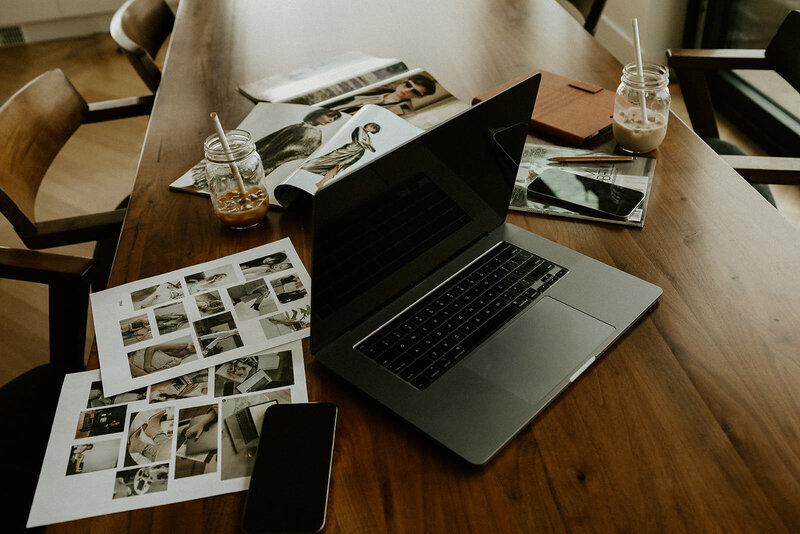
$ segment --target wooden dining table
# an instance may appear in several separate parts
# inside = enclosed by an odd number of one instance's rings
[[[661,301],[484,468],[470,466],[318,363],[303,342],[309,400],[335,402],[339,410],[326,528],[327,533],[708,532],[800,532],[800,233],[673,114],[664,141],[654,154],[657,164],[643,229],[509,211],[508,221],[664,288]],[[348,51],[402,59],[408,66],[426,69],[457,97],[465,101],[512,78],[540,69],[616,89],[622,65],[553,0],[328,1],[312,0],[181,0],[110,280],[113,286],[208,261],[289,236],[306,266],[311,271],[310,208],[272,209],[263,224],[245,231],[228,230],[216,219],[207,198],[170,191],[167,186],[203,156],[203,140],[214,131],[208,113],[215,110],[229,128],[241,121],[254,105],[236,90],[241,84],[293,70]],[[239,532],[246,493],[242,492],[52,525],[48,532]]]

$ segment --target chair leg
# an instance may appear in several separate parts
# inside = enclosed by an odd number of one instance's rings
[[[719,136],[707,81],[703,71],[691,69],[681,69],[678,73],[678,80],[691,122],[693,130],[701,137],[715,138]]]
[[[51,363],[66,372],[73,372],[85,369],[84,359],[89,295],[89,283],[73,283],[67,284],[50,284],[49,289],[49,306],[50,352]]]

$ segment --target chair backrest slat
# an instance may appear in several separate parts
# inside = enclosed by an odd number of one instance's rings
[[[596,29],[597,24],[604,8],[606,0],[568,0],[580,13],[584,19],[584,27],[589,33],[594,34]]]
[[[153,63],[159,49],[171,32],[174,22],[174,16],[168,5],[162,0],[128,0],[115,12],[110,25],[110,30],[112,37],[123,50],[136,71],[145,83],[153,92],[157,91],[161,76],[160,69]]]
[[[59,68],[43,74],[28,83],[8,99],[0,108],[0,131],[4,132],[4,142],[0,144],[0,210],[22,235],[34,231],[35,213],[35,199],[45,173],[60,150],[75,131],[84,121],[84,115],[89,106]]]

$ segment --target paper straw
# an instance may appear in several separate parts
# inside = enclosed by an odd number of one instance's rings
[[[233,159],[232,153],[230,148],[222,126],[217,114],[213,111],[210,115],[214,122],[218,137],[223,148],[231,159]],[[232,160],[229,164],[233,175],[236,180],[238,188],[242,196],[242,201],[247,193],[239,170],[235,163]]]
[[[638,22],[638,18],[633,18],[632,25],[633,23],[634,43],[637,67],[637,72],[643,83],[644,79],[643,65],[642,58]],[[641,92],[640,104],[643,124],[648,122],[645,93],[644,88]]]

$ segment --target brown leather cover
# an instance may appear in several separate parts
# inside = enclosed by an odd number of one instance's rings
[[[531,121],[531,127],[535,130],[577,146],[609,130],[612,123],[615,93],[592,84],[569,79],[556,74],[544,71],[534,71],[543,74]],[[482,101],[530,76],[533,72],[503,84],[473,98],[472,104]]]

